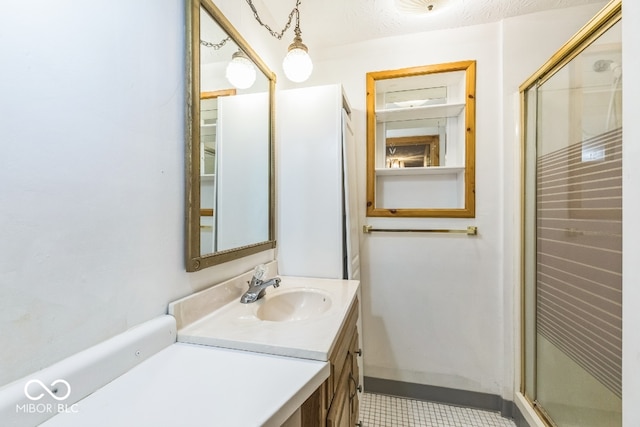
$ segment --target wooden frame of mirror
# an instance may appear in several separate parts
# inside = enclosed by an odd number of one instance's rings
[[[476,61],[461,61],[452,63],[423,66],[387,71],[371,72],[366,74],[367,142],[367,217],[453,217],[464,218],[475,217],[475,99]],[[445,174],[462,174],[464,193],[461,198],[463,207],[384,207],[376,198],[378,177],[391,170],[382,171],[375,166],[382,161],[376,158],[380,151],[378,145],[383,144],[388,148],[390,138],[385,134],[383,138],[376,134],[380,118],[378,114],[389,114],[389,110],[381,112],[377,104],[380,99],[376,92],[377,82],[395,80],[425,76],[435,82],[446,73],[457,73],[464,72],[464,99],[460,107],[463,111],[460,115],[464,117],[464,166],[455,168],[449,168],[442,164],[440,156],[437,162],[426,158],[446,149],[446,140],[431,145],[432,149],[431,154],[424,152],[425,160],[424,167],[407,168],[405,176],[433,176]],[[438,96],[444,96],[446,102],[446,89],[435,85],[411,90],[423,97]],[[408,112],[412,119],[420,118],[420,105],[409,105],[402,109]],[[423,110],[436,110],[441,105],[430,105]],[[446,112],[444,116],[432,116],[446,119],[447,115],[458,114]],[[399,165],[385,165],[386,169],[397,167]],[[442,105],[442,111],[446,111],[447,105]],[[403,106],[402,102],[394,102]],[[408,104],[412,101],[403,101]]]
[[[186,270],[192,272],[270,249],[275,248],[274,215],[275,196],[274,183],[275,179],[274,152],[274,119],[275,75],[266,65],[216,6],[209,0],[188,0],[186,14],[187,30],[187,65],[186,76],[187,80],[185,173],[186,177]],[[202,255],[200,245],[201,212],[200,199],[200,101],[201,97],[200,72],[200,19],[201,7],[205,9],[241,50],[246,54],[269,81],[269,151],[268,240],[244,246]]]

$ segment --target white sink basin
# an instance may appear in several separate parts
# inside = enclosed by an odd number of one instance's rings
[[[268,296],[261,302],[256,312],[256,317],[265,321],[292,321],[310,319],[321,315],[329,310],[332,302],[329,294],[320,290],[312,289],[295,289],[293,290],[281,292],[270,297]]]
[[[247,288],[247,281],[251,279],[252,271],[171,304],[170,311],[178,320],[178,341],[183,342],[315,360],[327,361],[338,332],[350,307],[355,300],[359,285],[359,281],[349,280],[280,276],[281,282],[277,289],[269,288],[263,298],[253,303],[246,304],[240,303],[240,298]]]

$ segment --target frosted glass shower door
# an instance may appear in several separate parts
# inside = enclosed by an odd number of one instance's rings
[[[535,360],[526,366],[527,393],[541,412],[558,427],[621,427],[622,281],[622,113],[621,23],[618,22],[551,76],[527,92],[527,108],[535,111],[536,130],[527,128],[527,144],[536,144],[527,148],[527,200],[525,204],[529,217],[525,227],[528,244],[524,252],[528,258],[525,277],[531,287],[525,289],[526,307],[535,310],[535,317],[528,312],[527,357]]]

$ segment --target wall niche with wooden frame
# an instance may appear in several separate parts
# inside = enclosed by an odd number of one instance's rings
[[[367,73],[367,217],[453,217],[466,218],[475,217],[475,61],[458,62]]]

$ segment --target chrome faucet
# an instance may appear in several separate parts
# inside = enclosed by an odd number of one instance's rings
[[[266,288],[272,286],[275,288],[279,287],[281,279],[277,277],[264,281],[262,279],[266,272],[265,266],[261,264],[256,267],[254,271],[254,274],[250,282],[248,282],[249,288],[242,296],[240,302],[243,303],[253,303],[264,296]]]

